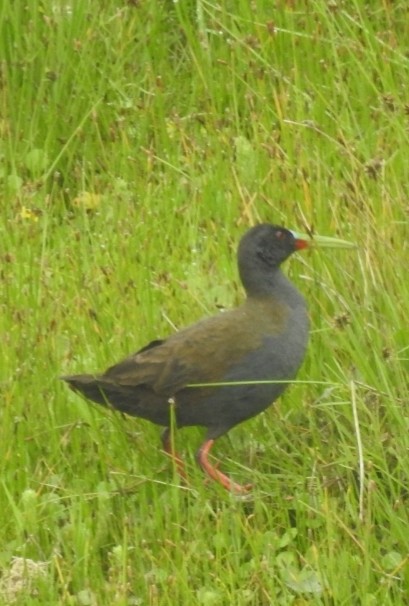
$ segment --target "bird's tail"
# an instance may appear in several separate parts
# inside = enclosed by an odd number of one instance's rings
[[[68,383],[71,389],[81,394],[87,398],[95,402],[105,406],[109,405],[109,397],[106,392],[107,386],[104,386],[103,382],[99,376],[87,374],[85,375],[62,376],[61,379]]]

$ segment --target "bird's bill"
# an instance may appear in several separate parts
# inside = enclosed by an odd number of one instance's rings
[[[348,241],[332,237],[322,236],[316,234],[312,235],[303,234],[298,232],[292,231],[292,233],[296,241],[296,248],[299,249],[305,248],[311,246],[315,246],[325,248],[340,248],[349,249],[356,248],[356,244]]]

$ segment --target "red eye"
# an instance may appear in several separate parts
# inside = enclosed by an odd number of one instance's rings
[[[276,238],[281,240],[285,238],[285,233],[283,231],[277,230],[275,236],[276,234]]]

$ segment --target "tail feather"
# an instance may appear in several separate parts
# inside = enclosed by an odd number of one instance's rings
[[[81,394],[86,398],[101,405],[121,411],[134,416],[145,416],[143,412],[139,411],[140,405],[140,401],[146,392],[143,389],[139,392],[129,386],[122,386],[99,375],[87,375],[62,376],[61,379],[68,383],[69,387],[74,391]]]
[[[74,391],[81,394],[86,398],[94,402],[130,415],[147,419],[160,425],[166,426],[169,422],[169,404],[168,399],[155,393],[152,389],[145,385],[130,386],[117,383],[100,375],[88,375],[81,375],[65,376],[61,377],[70,387]]]
[[[95,402],[106,406],[109,402],[109,390],[108,386],[102,384],[105,383],[96,375],[88,375],[82,375],[62,376],[61,379],[68,383],[71,389],[82,394],[87,398]]]

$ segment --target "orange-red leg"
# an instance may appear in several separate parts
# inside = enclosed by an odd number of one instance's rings
[[[163,449],[171,458],[175,465],[178,473],[186,482],[187,480],[187,475],[185,469],[184,462],[175,450],[171,434],[170,428],[166,428],[163,432],[161,437]]]
[[[236,493],[246,493],[252,488],[251,483],[243,486],[232,481],[228,476],[224,474],[211,464],[208,458],[209,453],[214,443],[214,439],[208,439],[201,446],[197,454],[198,461],[203,470],[208,476],[222,485],[226,490]]]

